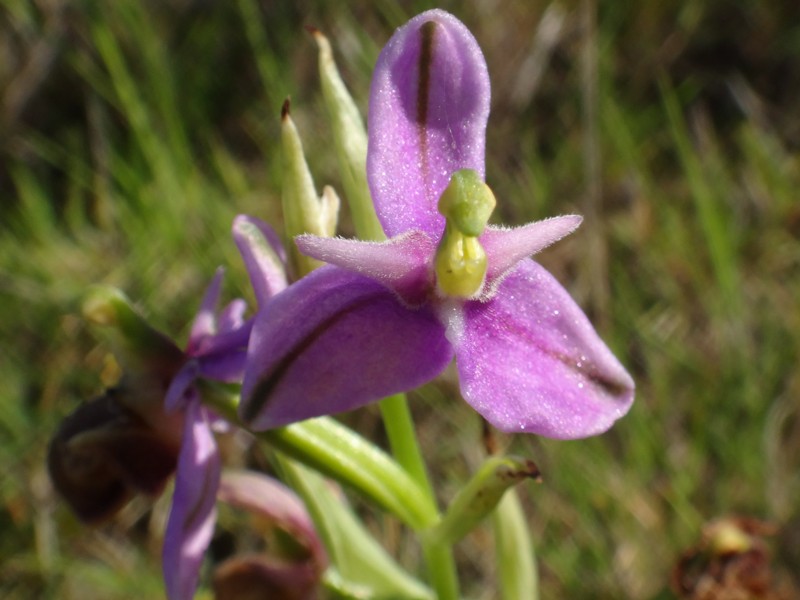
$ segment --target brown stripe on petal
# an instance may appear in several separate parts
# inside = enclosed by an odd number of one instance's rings
[[[293,349],[289,351],[257,385],[251,395],[250,400],[244,407],[242,415],[246,423],[252,421],[265,408],[273,391],[278,385],[289,369],[301,355],[327,331],[333,327],[344,318],[372,302],[379,296],[384,295],[383,290],[364,297],[357,298],[350,305],[345,305],[343,309],[326,319],[310,331],[308,335],[298,341]]]
[[[429,110],[430,98],[431,75],[433,56],[434,39],[437,27],[437,23],[433,21],[428,21],[421,26],[420,33],[422,37],[418,69],[417,108],[416,119],[418,127],[421,166],[423,180],[427,180],[429,171],[427,141],[427,122]]]
[[[432,66],[434,37],[437,25],[434,21],[428,21],[421,26],[420,31],[422,38],[419,60],[417,100],[417,111],[416,118],[419,125],[424,128],[426,123],[429,106],[431,70]]]

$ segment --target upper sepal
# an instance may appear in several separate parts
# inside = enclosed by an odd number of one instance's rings
[[[477,42],[469,31],[458,19],[441,10],[430,10],[419,15],[397,30],[379,56],[373,76],[369,106],[367,170],[369,183],[378,216],[388,237],[392,237],[411,229],[421,230],[437,240],[444,226],[444,220],[437,210],[437,204],[453,173],[461,169],[473,169],[484,177],[485,130],[489,112],[490,86],[486,63]]]

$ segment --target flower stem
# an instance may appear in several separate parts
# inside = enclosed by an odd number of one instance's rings
[[[380,403],[381,415],[388,438],[391,452],[397,461],[410,475],[425,493],[433,499],[433,492],[419,445],[410,411],[404,394],[397,394],[383,399]]]
[[[493,520],[495,532],[496,558],[496,566],[500,587],[500,597],[504,600],[538,600],[539,596],[537,567],[534,547],[530,536],[528,524],[517,493],[512,489],[506,493],[493,514]]]
[[[423,540],[423,553],[428,571],[428,578],[437,595],[438,600],[459,600],[459,585],[452,547],[446,544],[430,543]]]
[[[379,404],[392,455],[416,482],[420,489],[424,491],[435,505],[435,495],[429,479],[426,466],[422,456],[411,414],[404,394],[398,394],[383,399]],[[428,571],[428,577],[440,600],[456,600],[459,596],[459,588],[455,562],[450,544],[431,539],[423,535],[421,541],[424,557]]]

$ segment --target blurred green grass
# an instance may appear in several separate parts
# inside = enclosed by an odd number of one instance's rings
[[[796,538],[800,520],[800,246],[800,123],[795,100],[800,89],[800,10],[782,2],[683,1],[599,3],[595,29],[584,2],[510,4],[478,1],[439,3],[466,22],[484,49],[493,83],[493,106],[487,145],[487,177],[500,202],[496,220],[512,224],[574,211],[590,215],[581,230],[540,257],[583,305],[637,381],[637,401],[630,414],[602,438],[568,443],[519,437],[506,443],[540,463],[545,484],[523,489],[547,598],[668,598],[669,569],[708,519],[733,513],[761,517],[777,523],[776,563],[800,572]],[[219,263],[228,267],[229,294],[250,295],[229,231],[234,214],[247,212],[279,225],[280,157],[277,115],[288,95],[317,181],[340,187],[317,80],[316,50],[303,25],[316,25],[330,37],[346,81],[364,110],[373,60],[395,26],[433,3],[198,1],[96,3],[76,0],[4,1],[0,10],[3,111],[0,117],[0,477],[0,597],[101,598],[159,597],[159,527],[164,507],[135,503],[117,522],[98,530],[81,529],[50,491],[43,465],[47,441],[60,418],[99,390],[108,355],[87,332],[76,308],[87,285],[101,281],[123,287],[153,322],[180,339],[205,284]],[[479,422],[458,399],[454,381],[447,377],[413,395],[412,404],[441,496],[446,500],[477,463]],[[477,531],[457,548],[466,592],[472,598],[494,598],[488,531]],[[387,538],[410,565],[416,553],[387,524]],[[363,431],[380,434],[373,410],[352,417]]]

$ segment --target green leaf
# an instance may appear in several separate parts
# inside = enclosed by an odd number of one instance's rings
[[[495,535],[496,561],[497,572],[502,600],[537,600],[539,596],[538,591],[538,576],[533,545],[530,538],[528,525],[518,497],[515,490],[510,490],[503,497],[492,516]]]
[[[284,478],[303,499],[323,541],[333,568],[325,575],[326,583],[335,591],[344,597],[378,599],[401,598],[425,600],[434,600],[433,592],[404,571],[363,527],[340,494],[318,474],[277,454],[277,460]]]
[[[436,507],[413,479],[390,457],[380,449],[351,430],[327,416],[294,424],[280,429],[262,432],[258,435],[292,457],[328,476],[355,489],[395,515],[412,528],[418,530],[430,527],[437,519]]]
[[[430,528],[438,520],[438,512],[433,502],[409,474],[381,449],[348,428],[329,417],[319,417],[276,429],[254,433],[254,435],[290,457],[355,490],[396,516],[413,529],[420,530]],[[239,423],[237,412],[238,392],[231,386],[224,386],[205,381],[202,384],[204,402],[208,403],[226,419],[233,423]]]

